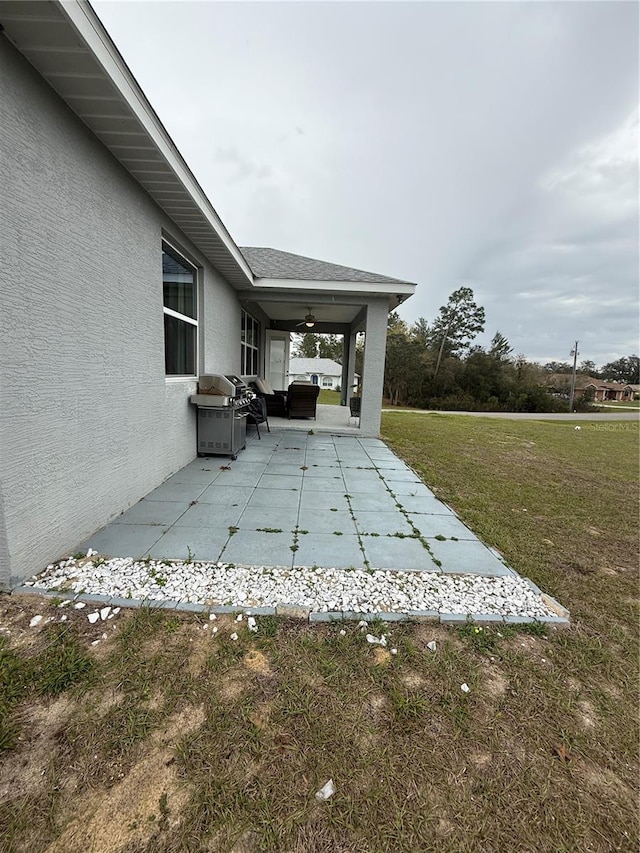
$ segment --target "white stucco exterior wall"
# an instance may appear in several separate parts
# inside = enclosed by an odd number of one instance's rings
[[[12,46],[0,36],[0,236],[0,514],[0,586],[7,588],[65,553],[154,488],[195,456],[195,413],[188,400],[196,381],[165,380],[162,298],[161,241],[163,233],[185,248],[200,267],[200,367],[209,372],[234,373],[240,370],[240,308],[232,288],[188,243],[145,193]]]
[[[367,309],[362,384],[362,395],[360,425],[362,436],[378,436],[380,431],[385,358],[388,310],[388,303],[386,299],[372,299],[368,302]]]

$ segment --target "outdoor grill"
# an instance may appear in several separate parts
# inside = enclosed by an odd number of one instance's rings
[[[197,406],[197,456],[210,455],[226,455],[235,460],[238,452],[246,446],[246,421],[249,403],[252,397],[246,385],[240,377],[233,375],[213,375],[209,374],[200,376],[198,384],[198,393],[191,396],[190,402]]]

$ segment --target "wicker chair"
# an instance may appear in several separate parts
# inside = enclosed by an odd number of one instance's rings
[[[287,396],[287,407],[289,419],[294,418],[316,418],[316,407],[318,395],[320,390],[319,386],[311,383],[295,382],[289,385]]]
[[[279,417],[286,417],[287,413],[287,391],[274,391],[263,378],[250,382],[251,389],[260,397],[264,399],[268,416]]]

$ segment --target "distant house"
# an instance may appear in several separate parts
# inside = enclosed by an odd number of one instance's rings
[[[640,397],[640,384],[628,384],[624,386],[623,391],[624,396],[623,399],[628,400],[638,400]]]
[[[311,358],[291,357],[289,364],[289,382],[296,381],[310,381],[324,389],[339,390],[341,386],[343,367],[332,359],[324,358]],[[359,379],[359,375],[355,374],[355,379]]]
[[[618,382],[598,379],[584,374],[578,374],[576,378],[575,391],[576,398],[580,398],[587,394],[592,394],[594,402],[612,401],[617,402],[633,400],[637,397],[640,390],[640,386]],[[556,374],[549,374],[544,384],[550,391],[558,396],[568,396],[571,384],[571,373]]]
[[[634,399],[634,386],[628,385],[618,382],[593,379],[582,388],[582,395],[588,390],[593,390],[593,398],[595,402],[612,401],[619,402]]]

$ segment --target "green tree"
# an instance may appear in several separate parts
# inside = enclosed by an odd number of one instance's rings
[[[410,334],[417,340],[422,343],[425,347],[428,346],[430,339],[430,330],[428,322],[422,317],[420,316],[410,328]]]
[[[624,357],[606,364],[601,368],[600,373],[601,378],[612,381],[617,381],[632,384],[640,384],[640,358],[635,354],[628,357]]]
[[[298,335],[297,339],[294,343],[294,356],[308,358],[314,358],[318,357],[319,347],[319,335],[312,333],[303,333]]]
[[[317,335],[319,339],[318,346],[318,357],[331,359],[342,365],[343,349],[343,337],[330,334]]]
[[[446,306],[441,306],[439,315],[435,320],[430,332],[430,337],[434,344],[439,344],[438,352],[433,379],[437,377],[444,355],[458,355],[466,350],[477,334],[482,332],[484,328],[485,316],[484,308],[476,305],[472,289],[467,287],[461,287],[450,295]]]
[[[578,372],[594,377],[598,377],[598,373],[596,365],[592,360],[583,360],[578,368]]]
[[[490,344],[489,355],[498,361],[508,361],[513,350],[505,336],[498,331],[497,330]]]

